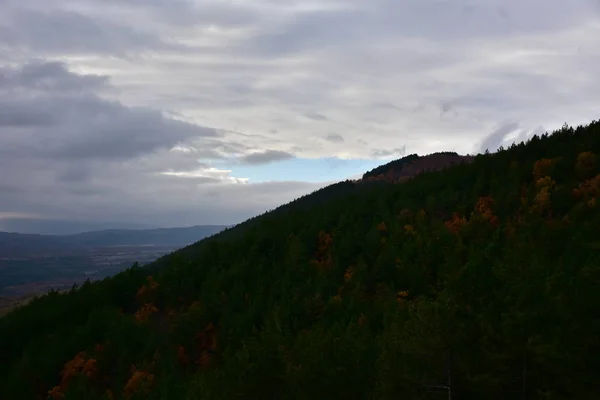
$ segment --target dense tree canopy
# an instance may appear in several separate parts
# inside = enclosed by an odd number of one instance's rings
[[[402,184],[343,182],[312,194],[165,257],[146,268],[135,266],[99,283],[87,283],[64,294],[50,293],[0,319],[0,397],[8,399],[253,399],[266,398],[289,399],[338,398],[343,399],[446,399],[450,391],[454,399],[597,399],[600,393],[600,228],[597,199],[600,189],[600,121],[587,126],[560,130],[441,171],[422,173]]]

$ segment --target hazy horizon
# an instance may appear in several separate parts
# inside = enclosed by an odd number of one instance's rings
[[[50,235],[68,235],[91,232],[110,230],[144,230],[161,229],[184,228],[190,228],[198,226],[229,226],[235,224],[208,224],[176,225],[158,226],[115,222],[79,221],[70,221],[31,219],[6,219],[0,221],[0,232],[7,233],[33,234]]]

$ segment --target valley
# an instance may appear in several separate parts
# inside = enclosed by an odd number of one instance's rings
[[[119,246],[86,247],[56,250],[33,251],[26,255],[0,257],[0,296],[9,297],[17,297],[41,294],[53,289],[58,290],[68,289],[74,284],[81,284],[87,279],[94,281],[113,275],[129,267],[136,262],[143,265],[153,261],[164,255],[176,250],[180,246],[166,245],[125,245]]]

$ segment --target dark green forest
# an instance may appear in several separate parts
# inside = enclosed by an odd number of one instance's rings
[[[136,266],[100,282],[83,284],[64,294],[52,292],[0,318],[0,399],[450,399],[600,399],[600,215],[597,200],[600,188],[600,120],[586,126],[561,129],[436,172],[423,172],[401,184],[381,182],[342,182],[302,198],[162,258],[147,267]],[[401,167],[410,161],[391,163],[391,167]]]

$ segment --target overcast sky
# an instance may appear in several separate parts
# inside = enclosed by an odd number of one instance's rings
[[[0,229],[9,229],[11,218],[48,219],[84,221],[117,221],[124,226],[169,226],[236,223],[333,182],[354,177],[375,166],[406,154],[448,150],[472,154],[563,125],[582,124],[600,117],[600,0],[77,0],[0,0]]]

